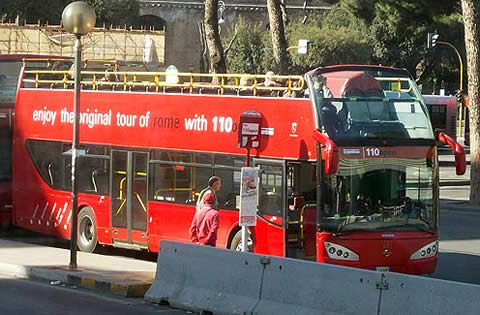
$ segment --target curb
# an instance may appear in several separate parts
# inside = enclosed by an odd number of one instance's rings
[[[68,278],[67,283],[73,285],[84,288],[94,290],[98,290],[104,292],[109,292],[118,295],[126,297],[143,297],[151,285],[151,283],[140,282],[138,283],[114,283],[113,281],[105,280],[100,280],[87,276],[79,276],[70,274],[67,278]]]
[[[75,286],[87,289],[105,292],[125,297],[143,297],[152,284],[152,281],[144,281],[132,280],[129,282],[124,279],[115,280],[107,279],[100,280],[90,275],[84,275],[85,271],[72,271],[65,267],[36,267],[19,265],[0,262],[0,274],[7,274],[22,278],[49,281],[49,282],[56,281]]]

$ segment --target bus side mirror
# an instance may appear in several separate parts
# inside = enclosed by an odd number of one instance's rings
[[[451,137],[449,136],[445,133],[438,130],[436,132],[436,137],[437,141],[442,142],[440,143],[446,144],[453,150],[455,158],[456,173],[457,175],[461,175],[465,174],[466,168],[466,157],[465,152],[462,146]]]
[[[315,130],[313,134],[314,139],[325,147],[325,154],[324,158],[325,162],[325,173],[328,175],[332,175],[336,173],[338,169],[339,156],[337,147],[334,141],[327,136],[323,134],[319,131]],[[323,153],[322,156],[323,158]]]

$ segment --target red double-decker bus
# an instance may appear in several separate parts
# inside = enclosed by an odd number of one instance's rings
[[[23,54],[2,54],[0,57],[0,227],[5,228],[11,224],[12,218],[11,175],[12,177],[12,142],[14,109],[17,91],[17,87],[21,70],[25,60],[29,60],[29,65],[35,68],[41,68],[48,69],[49,66],[53,65],[54,59],[59,57],[41,55]]]
[[[218,84],[208,83],[202,75],[177,73],[172,80],[172,73],[118,73],[120,80],[115,82],[96,80],[101,74],[83,73],[80,120],[78,247],[84,251],[93,251],[97,244],[159,251],[159,241],[164,239],[189,242],[188,230],[195,211],[196,199],[212,174],[222,178],[222,189],[216,194],[220,205],[220,224],[217,247],[236,249],[241,248],[241,232],[238,222],[241,167],[247,164],[245,150],[238,146],[238,129],[242,113],[254,110],[261,115],[259,148],[251,148],[249,165],[260,168],[257,225],[249,230],[249,247],[256,253],[299,258],[363,268],[413,273],[430,273],[435,270],[438,248],[438,169],[436,140],[426,108],[413,80],[405,70],[375,66],[346,65],[320,68],[301,76],[278,76],[271,86],[261,83],[266,76],[252,75],[245,80],[239,75],[203,75],[216,78]],[[18,226],[69,239],[71,224],[71,149],[73,114],[73,92],[69,84],[58,84],[55,89],[42,88],[41,72],[26,71],[17,98],[13,171],[14,181],[14,219]],[[455,148],[458,159],[458,173],[462,172],[462,149],[445,134],[439,133],[437,138]]]

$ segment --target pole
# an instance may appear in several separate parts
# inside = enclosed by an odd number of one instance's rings
[[[75,58],[74,91],[74,102],[73,107],[75,120],[73,126],[72,153],[71,181],[72,187],[72,218],[71,233],[70,256],[70,263],[69,268],[74,270],[77,269],[77,240],[78,218],[77,214],[78,202],[78,186],[77,177],[78,173],[77,166],[77,151],[79,144],[79,114],[80,100],[81,54],[82,47],[81,44],[81,36],[77,35],[75,42]]]
[[[463,63],[462,58],[457,48],[453,45],[448,42],[443,41],[439,41],[436,43],[446,45],[452,48],[456,53],[459,60],[460,70],[460,78],[459,87],[460,93],[463,93]],[[459,108],[460,106],[458,122],[459,120],[458,130],[457,134],[461,137],[463,135],[462,130],[463,110],[463,105],[464,104],[460,103]]]

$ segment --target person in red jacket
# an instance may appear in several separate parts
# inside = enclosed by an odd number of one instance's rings
[[[192,222],[191,226],[189,230],[190,237],[193,243],[214,246],[216,246],[217,233],[219,226],[219,214],[218,210],[214,208],[215,202],[215,197],[213,193],[206,193],[203,197],[204,206],[200,211],[196,211],[194,216]]]

